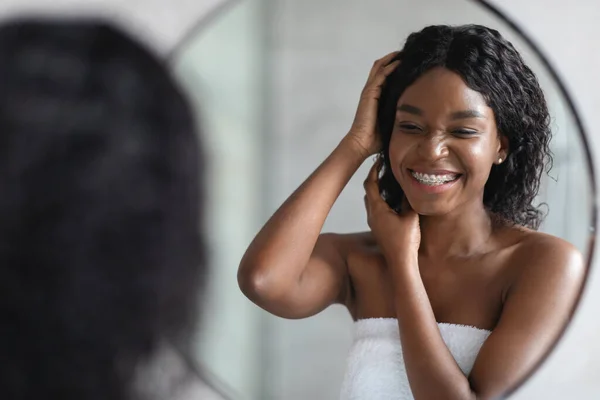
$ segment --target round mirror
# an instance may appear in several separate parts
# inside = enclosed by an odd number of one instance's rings
[[[210,220],[207,227],[211,233],[213,270],[203,330],[197,343],[197,359],[231,390],[233,399],[339,399],[353,357],[365,357],[356,351],[357,326],[346,306],[334,305],[309,318],[295,319],[276,317],[253,304],[241,293],[236,276],[241,258],[255,235],[276,210],[333,151],[352,126],[361,92],[374,60],[403,46],[409,35],[431,25],[477,24],[498,30],[516,48],[539,82],[550,114],[552,169],[542,172],[539,190],[532,204],[545,213],[538,231],[568,242],[581,252],[585,261],[589,260],[594,229],[596,193],[585,138],[570,98],[543,57],[519,31],[486,4],[461,0],[389,1],[279,1],[246,0],[232,3],[188,36],[172,55],[173,67],[196,104],[209,151]],[[350,233],[370,230],[365,209],[363,183],[373,163],[368,160],[356,171],[336,201],[323,226],[323,232]],[[504,394],[510,393],[545,360],[566,327],[562,325],[548,347],[542,350]],[[441,318],[445,307],[440,302],[433,312],[450,326],[463,319]],[[497,325],[485,327],[484,341],[492,336]],[[575,304],[579,294],[571,294],[568,300]],[[507,147],[500,164],[511,154]],[[478,297],[472,296],[469,304],[478,303]],[[461,137],[461,144],[473,139]],[[580,275],[587,276],[587,267]],[[448,312],[449,316],[464,315]]]

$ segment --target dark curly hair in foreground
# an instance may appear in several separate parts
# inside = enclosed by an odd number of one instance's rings
[[[425,73],[435,67],[443,67],[458,74],[470,88],[481,93],[494,113],[499,133],[509,139],[508,157],[502,164],[493,166],[484,190],[483,204],[495,215],[508,222],[537,229],[543,217],[542,212],[531,203],[538,193],[542,173],[546,166],[552,166],[552,157],[549,147],[551,138],[550,119],[544,95],[534,74],[524,62],[515,48],[495,30],[477,25],[454,26],[428,26],[409,36],[399,56],[401,64],[388,78],[381,96],[378,119],[383,145],[382,156],[384,160],[383,173],[380,180],[380,191],[392,209],[399,210],[403,196],[403,191],[391,172],[388,154],[391,134],[395,120],[397,102],[403,91]]]
[[[56,21],[24,18],[0,25],[0,221],[0,358],[0,399],[119,400],[129,398],[128,387],[138,363],[151,355],[161,339],[174,339],[195,325],[197,294],[204,277],[204,248],[200,231],[201,203],[200,150],[194,122],[186,100],[161,61],[121,31],[102,21],[82,20]]]

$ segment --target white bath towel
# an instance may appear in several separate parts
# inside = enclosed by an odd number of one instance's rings
[[[355,322],[355,338],[348,357],[346,372],[341,392],[341,400],[398,400],[413,399],[406,372],[399,335],[398,320],[391,318],[370,318],[360,320]],[[470,373],[478,353],[483,344],[491,332],[470,326],[442,323],[438,323],[440,333],[449,350],[466,376]]]

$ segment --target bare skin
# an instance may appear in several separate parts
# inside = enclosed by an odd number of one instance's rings
[[[470,90],[458,76],[441,68],[426,73],[405,91],[398,102],[397,127],[390,144],[390,157],[394,175],[406,192],[407,211],[398,216],[379,196],[377,185],[377,168],[373,167],[365,182],[365,202],[370,232],[347,234],[320,233],[327,215],[341,191],[364,160],[379,149],[375,126],[379,95],[385,78],[398,64],[389,62],[397,55],[393,52],[375,63],[363,92],[352,128],[332,153],[288,199],[263,227],[249,247],[240,264],[238,279],[242,291],[255,303],[271,313],[286,318],[304,318],[316,314],[334,303],[345,304],[354,320],[377,317],[397,318],[409,382],[416,399],[488,399],[501,394],[521,379],[550,347],[568,319],[585,273],[581,255],[572,245],[560,239],[520,227],[497,222],[483,207],[483,187],[493,163],[501,163],[508,153],[508,144],[496,130],[493,113],[479,94]],[[469,378],[464,376],[440,336],[437,322],[468,325],[493,331],[480,351]],[[412,181],[411,170],[426,172],[445,170],[460,174],[460,178],[443,193],[432,193]]]

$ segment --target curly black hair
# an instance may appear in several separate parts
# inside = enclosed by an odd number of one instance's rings
[[[480,25],[466,25],[458,26],[434,25],[409,35],[403,48],[396,58],[401,60],[401,64],[387,79],[382,91],[378,113],[378,130],[382,140],[383,172],[379,182],[381,194],[392,208],[399,212],[403,197],[403,191],[391,172],[388,154],[392,130],[394,125],[397,102],[403,91],[426,72],[436,67],[443,67],[458,74],[470,88],[482,94],[494,113],[498,132],[509,140],[508,158],[502,164],[493,166],[484,189],[483,205],[496,216],[508,222],[537,229],[543,218],[542,210],[532,204],[538,193],[542,173],[546,167],[551,168],[552,156],[549,146],[551,138],[550,118],[544,94],[533,71],[527,66],[514,46],[497,31]]]
[[[164,61],[111,23],[100,20],[68,20],[22,17],[0,25],[0,226],[0,398],[14,400],[55,399],[100,400],[129,398],[129,386],[139,362],[151,356],[160,341],[174,339],[196,325],[198,292],[205,278],[204,241],[200,230],[202,213],[202,155],[193,112]]]

